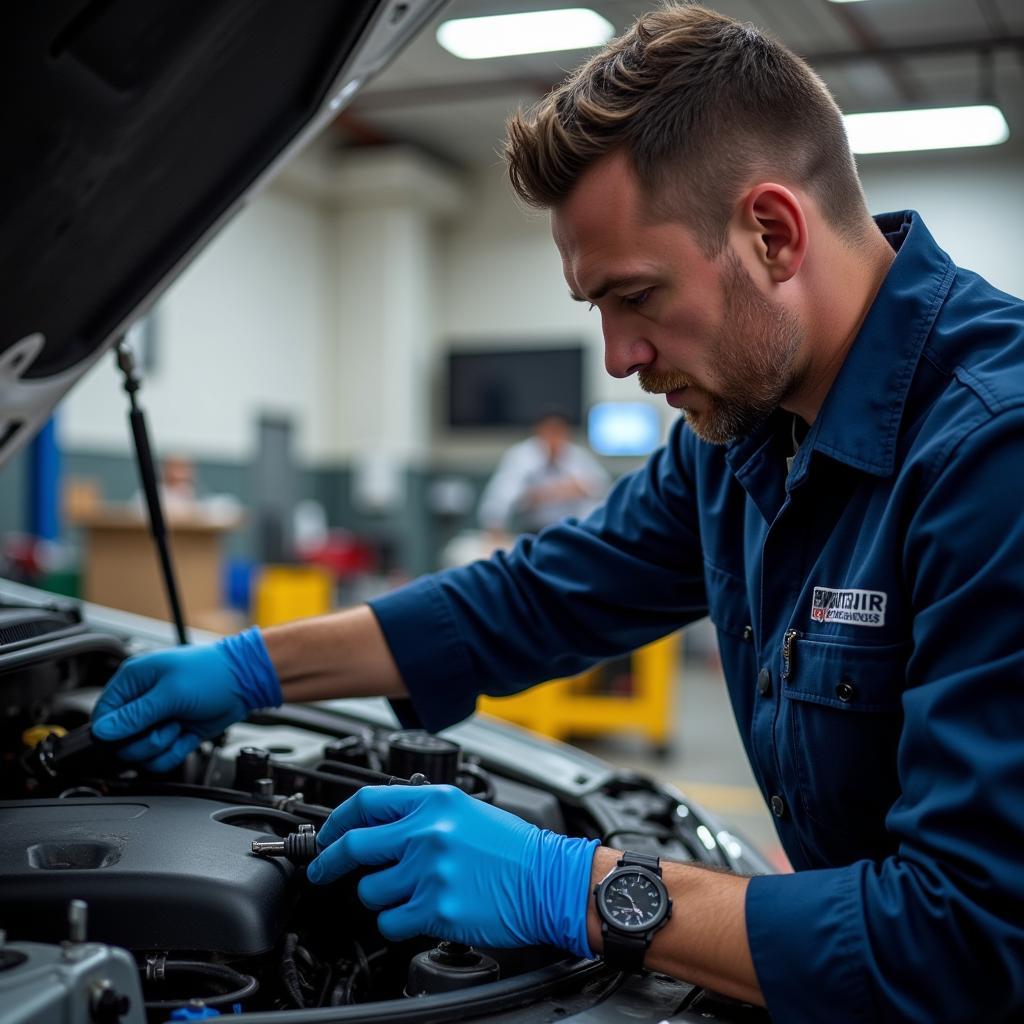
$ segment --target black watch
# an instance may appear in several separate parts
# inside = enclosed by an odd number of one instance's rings
[[[672,904],[662,878],[659,858],[636,853],[625,852],[617,863],[616,867],[599,882],[594,890],[597,911],[602,923],[603,959],[611,966],[621,970],[637,971],[642,968],[647,949],[654,935],[670,919]]]

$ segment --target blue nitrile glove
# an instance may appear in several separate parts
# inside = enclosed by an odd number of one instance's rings
[[[329,883],[360,865],[390,865],[359,880],[358,895],[367,908],[380,911],[377,924],[384,937],[397,941],[420,935],[494,948],[548,944],[588,958],[593,956],[587,940],[587,912],[593,856],[599,841],[566,837],[535,826],[510,813],[477,800],[451,786],[365,787],[335,810],[317,836],[321,854],[307,866],[308,879],[319,884]]]
[[[253,628],[204,646],[182,646],[129,659],[114,674],[94,708],[92,730],[97,739],[115,742],[139,736],[119,751],[120,756],[155,772],[167,771],[180,764],[203,739],[215,736],[254,709],[279,705],[282,701],[280,684],[258,628]]]

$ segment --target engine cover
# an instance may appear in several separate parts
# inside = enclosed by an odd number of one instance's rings
[[[73,898],[88,902],[89,939],[137,950],[202,951],[231,955],[257,955],[275,946],[296,892],[290,883],[297,869],[287,861],[252,856],[250,848],[254,835],[279,833],[284,814],[189,797],[160,796],[156,797],[82,798],[0,802],[0,923],[12,938],[48,940],[67,933],[67,904]]]

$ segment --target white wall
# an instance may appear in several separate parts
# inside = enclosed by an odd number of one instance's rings
[[[159,451],[180,450],[197,457],[247,460],[255,440],[255,417],[263,411],[290,416],[295,423],[297,453],[306,461],[329,457],[336,433],[334,311],[329,299],[334,240],[329,223],[317,205],[272,189],[241,212],[170,288],[158,306],[158,366],[140,394]],[[60,420],[63,445],[74,448],[118,452],[127,451],[126,401],[110,357],[102,360],[66,399]]]
[[[429,398],[437,399],[445,347],[452,342],[481,346],[579,339],[588,347],[589,395],[593,400],[642,397],[634,380],[613,380],[604,371],[599,317],[569,299],[545,214],[525,211],[514,202],[500,166],[474,174],[465,188],[461,213],[445,225],[395,216],[393,203],[378,223],[369,209],[345,222],[336,204],[276,187],[255,199],[171,289],[163,301],[158,372],[146,384],[142,397],[161,451],[180,449],[199,457],[247,459],[254,439],[253,419],[262,410],[288,414],[296,421],[298,455],[305,462],[335,461],[362,452],[385,451],[404,459],[414,455],[395,433],[414,438]],[[879,157],[862,160],[861,172],[873,211],[913,207],[922,213],[937,240],[956,260],[1012,293],[1024,296],[1024,263],[1017,250],[1024,235],[1024,157],[1003,151],[979,151],[909,158]],[[60,423],[67,447],[127,451],[124,397],[110,359],[104,359],[65,401]],[[505,445],[503,438],[463,438],[435,429],[428,453],[445,461],[488,461]],[[402,348],[401,338],[414,333],[423,356]],[[651,397],[667,425],[672,412]]]
[[[996,149],[953,151],[940,155],[909,157],[891,155],[860,158],[859,165],[869,205],[873,213],[911,208],[919,211],[937,242],[961,266],[977,272],[1003,290],[1024,298],[1024,262],[1019,251],[1024,234],[1024,155]]]
[[[336,246],[334,298],[337,314],[338,370],[335,393],[339,416],[335,450],[339,458],[388,461],[391,467],[430,461],[430,379],[439,299],[443,298],[437,276],[440,222],[457,215],[463,200],[460,178],[424,155],[403,147],[361,149],[327,162],[319,193],[334,212]]]

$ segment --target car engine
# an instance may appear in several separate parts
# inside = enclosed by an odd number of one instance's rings
[[[364,785],[448,783],[553,831],[601,838],[607,844],[738,870],[769,870],[754,852],[673,791],[573,750],[495,723],[472,721],[438,736],[398,727],[383,701],[336,701],[260,712],[197,749],[175,773],[158,776],[136,771],[88,732],[90,710],[104,684],[125,656],[156,644],[119,613],[107,612],[106,622],[86,621],[79,606],[39,596],[31,603],[14,603],[0,593],[0,698],[3,702],[0,795],[0,925],[6,932],[0,952],[0,1019],[26,1024],[52,1020],[159,1021],[241,1011],[257,1020],[457,1020],[520,1006],[516,1020],[550,1020],[585,1012],[642,983],[554,949],[479,950],[426,938],[400,943],[386,941],[356,895],[357,874],[324,888],[305,879],[302,848],[334,808]],[[673,1019],[748,1019],[730,1014],[751,1012],[676,980],[654,976],[643,981],[653,1021],[693,1010]],[[293,854],[259,856],[268,842]],[[89,1014],[75,1017],[69,1008],[81,1004]]]

